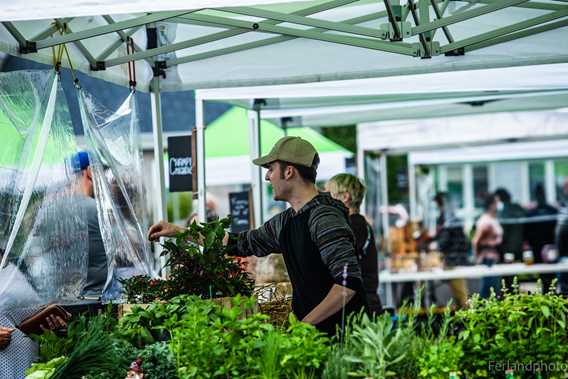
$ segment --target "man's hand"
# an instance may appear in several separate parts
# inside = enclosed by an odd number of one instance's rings
[[[8,347],[10,343],[11,339],[11,336],[14,330],[13,328],[0,327],[0,351],[1,351]]]
[[[185,229],[174,224],[169,223],[164,221],[160,221],[149,228],[148,235],[148,239],[151,241],[155,241],[162,237],[170,237],[174,236],[180,232],[184,231]]]
[[[321,303],[316,306],[309,314],[304,317],[302,321],[309,324],[316,325],[338,312],[344,306],[355,296],[356,292],[353,290],[346,287],[334,284],[331,289]]]

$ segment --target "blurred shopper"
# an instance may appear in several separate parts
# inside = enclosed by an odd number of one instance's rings
[[[515,261],[522,261],[523,246],[524,238],[524,219],[526,214],[524,209],[518,204],[513,202],[510,194],[505,188],[499,188],[495,191],[495,195],[497,198],[497,217],[503,229],[503,240],[500,247],[500,257],[502,261],[505,253],[512,253],[515,257]]]
[[[87,281],[82,293],[88,296],[100,296],[104,288],[107,279],[108,269],[107,258],[100,230],[98,218],[96,201],[94,198],[94,187],[91,167],[90,166],[89,156],[87,152],[82,151],[73,155],[71,162],[72,167],[75,173],[79,174],[79,189],[81,194],[84,195],[81,199],[81,205],[85,208],[88,225],[88,264]]]
[[[494,192],[497,199],[497,217],[503,229],[503,240],[499,250],[500,254],[500,260],[504,261],[505,254],[513,254],[516,262],[523,262],[524,238],[524,225],[526,213],[524,209],[518,204],[513,202],[510,194],[505,188],[499,188]],[[511,287],[513,283],[514,277],[510,276],[505,276],[503,280],[507,287]]]
[[[484,201],[484,212],[476,222],[476,230],[472,242],[474,252],[477,263],[486,265],[490,267],[499,261],[499,247],[502,241],[503,235],[503,229],[497,219],[497,198],[493,195],[487,195]],[[500,277],[484,277],[481,281],[481,288],[480,293],[481,297],[485,298],[489,297],[492,287],[496,293],[499,289]]]
[[[434,200],[437,205],[439,211],[439,215],[436,221],[436,234],[433,239],[437,242],[439,250],[443,255],[445,267],[450,269],[456,266],[468,265],[468,259],[469,243],[463,229],[463,225],[447,205],[447,194],[443,192],[438,192],[434,198]],[[457,306],[461,308],[465,308],[467,304],[468,291],[466,282],[464,278],[450,279],[448,282],[454,300]]]
[[[558,222],[556,230],[556,242],[561,263],[568,261],[568,177],[566,177],[564,182],[561,206],[558,217]],[[565,296],[568,296],[568,273],[561,273],[559,277],[560,292]]]
[[[217,200],[212,194],[208,193],[206,195],[207,202],[206,200],[206,222],[214,221],[219,219],[217,208]],[[188,227],[194,222],[199,222],[198,212],[193,212],[189,217],[186,222],[186,227]]]
[[[378,257],[374,234],[371,226],[360,212],[360,208],[366,189],[360,179],[353,175],[344,173],[336,175],[327,182],[325,187],[325,191],[330,193],[333,198],[341,201],[349,209],[349,221],[355,237],[355,251],[361,266],[364,287],[369,311],[374,314],[378,314],[382,313],[382,305],[378,293]]]
[[[555,244],[555,232],[557,221],[558,210],[547,203],[546,200],[544,188],[542,184],[537,184],[535,187],[536,206],[526,212],[528,220],[525,224],[524,231],[525,239],[533,252],[535,263],[551,263],[543,258],[543,249],[546,245]],[[542,288],[544,294],[548,291],[555,276],[554,274],[541,274]]]
[[[272,253],[282,253],[293,289],[292,309],[298,319],[316,326],[320,331],[333,335],[349,315],[366,309],[366,300],[362,282],[361,270],[356,256],[353,235],[348,222],[348,211],[343,204],[326,193],[320,193],[315,185],[319,156],[310,143],[298,137],[282,137],[274,146],[268,155],[254,159],[254,164],[267,168],[265,179],[272,184],[274,200],[287,201],[291,207],[272,218],[257,229],[235,234],[230,233],[226,239],[232,256],[266,256]],[[148,236],[151,241],[166,236],[173,236],[184,229],[163,221],[149,228]]]

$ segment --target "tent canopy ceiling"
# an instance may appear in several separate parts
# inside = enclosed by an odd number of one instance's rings
[[[385,151],[397,153],[438,149],[446,147],[461,148],[471,146],[528,141],[551,140],[556,140],[560,138],[568,138],[568,111],[543,111],[541,112],[522,112],[472,115],[468,116],[437,118],[414,120],[363,123],[358,125],[357,130],[358,148],[362,151]]]
[[[454,98],[414,101],[402,101],[382,104],[315,108],[309,109],[293,109],[281,111],[263,111],[263,117],[279,123],[286,123],[288,127],[326,127],[348,125],[377,121],[422,119],[508,112],[521,112],[563,109],[568,106],[568,90],[561,91],[519,91],[519,93],[503,93],[462,96],[456,94]]]
[[[266,5],[271,0],[256,0],[252,2],[265,6],[243,6],[250,1],[230,1],[231,7],[214,10],[207,8],[228,6],[225,0],[202,0],[191,3],[193,10],[175,0],[160,2],[143,0],[116,2],[97,0],[71,6],[71,0],[65,0],[56,6],[19,0],[0,10],[3,27],[0,31],[0,51],[45,63],[52,63],[52,47],[66,42],[74,67],[93,76],[127,86],[126,61],[136,60],[138,89],[147,90],[154,73],[162,70],[167,77],[159,83],[163,91],[240,86],[266,85],[394,76],[564,62],[568,62],[568,3],[558,0],[540,2],[524,0],[440,0],[436,1],[416,0],[385,8],[385,2],[365,0],[334,0]],[[124,40],[132,36],[136,53],[127,56]],[[403,21],[397,22],[388,17],[389,13]],[[70,65],[64,58],[63,66]]]
[[[469,72],[465,75],[461,72],[409,75],[402,77],[391,77],[276,86],[197,90],[197,97],[208,100],[228,102],[250,109],[254,108],[254,100],[262,99],[262,117],[277,122],[285,122],[290,126],[333,126],[385,120],[419,119],[473,114],[555,109],[566,107],[568,103],[568,64],[557,64],[489,69]]]
[[[511,160],[529,160],[563,158],[566,157],[566,151],[568,151],[568,139],[559,139],[561,140],[524,142],[501,144],[493,144],[482,146],[468,146],[451,149],[438,149],[430,151],[416,152],[409,153],[408,158],[411,165],[431,164],[452,164],[482,162],[499,162]]]

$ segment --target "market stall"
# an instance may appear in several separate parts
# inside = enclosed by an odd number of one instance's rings
[[[51,47],[68,44],[71,58],[61,64],[70,67],[72,61],[79,70],[123,85],[134,86],[119,66],[137,60],[137,89],[151,90],[156,157],[162,155],[160,91],[186,89],[315,82],[354,79],[346,84],[355,92],[360,79],[376,78],[373,95],[390,84],[390,95],[398,95],[400,82],[408,80],[399,100],[412,101],[418,93],[424,101],[440,95],[457,102],[470,94],[456,94],[462,83],[451,86],[448,81],[458,79],[473,88],[473,101],[486,100],[487,90],[518,91],[563,90],[562,76],[514,85],[519,78],[528,78],[540,69],[566,70],[566,5],[559,1],[543,3],[516,0],[479,2],[457,1],[360,3],[338,0],[313,4],[288,4],[272,7],[230,7],[217,12],[206,9],[159,12],[142,15],[115,15],[134,9],[94,2],[74,9],[54,7],[40,17],[57,18],[39,22],[21,21],[31,4],[18,3],[0,13],[4,28],[0,37],[2,51],[45,62],[52,62]],[[383,377],[393,372],[400,377],[447,377],[460,370],[470,375],[491,376],[495,370],[480,363],[506,356],[520,361],[532,347],[531,359],[545,358],[555,364],[566,361],[565,303],[556,295],[513,295],[502,300],[475,301],[471,310],[460,314],[443,325],[465,325],[464,334],[451,335],[449,326],[443,333],[419,333],[413,322],[407,322],[408,329],[395,328],[388,314],[375,321],[364,317],[351,326],[353,333],[329,353],[322,336],[308,325],[290,320],[286,332],[267,325],[260,314],[248,317],[239,310],[239,300],[234,300],[233,309],[216,307],[201,299],[170,298],[167,304],[155,302],[146,313],[140,307],[117,328],[102,317],[71,324],[68,338],[61,344],[48,332],[40,343],[55,355],[44,354],[34,376],[77,377],[108,373],[128,364],[129,358],[146,354],[145,362],[172,363],[178,377],[200,376],[200,369],[220,377],[343,377],[354,374],[365,377]],[[215,99],[255,99],[250,106],[252,158],[260,156],[261,113],[269,98],[298,96],[298,89],[319,91],[319,96],[353,96],[348,88],[331,90],[337,82],[328,87],[322,83],[284,88],[282,95],[269,96],[262,87],[248,88],[239,94],[231,89],[218,92],[197,91],[196,114],[200,216],[205,219],[205,131],[203,102]],[[514,82],[500,71],[493,71],[495,80],[472,81],[484,68],[518,74]],[[208,225],[207,243],[220,245],[224,227]],[[483,322],[492,323],[514,317],[496,329],[504,337],[496,342]],[[131,366],[131,376],[142,374],[144,363],[140,357]],[[161,283],[145,279],[137,290],[144,292]],[[146,7],[137,3],[137,11],[165,10],[145,1]],[[522,303],[531,311],[520,317],[510,315]],[[537,338],[526,318],[539,317]],[[170,250],[186,250],[190,248],[177,241],[167,245]],[[80,365],[87,351],[97,364]],[[207,285],[199,289],[214,297],[218,289]],[[132,346],[150,350],[129,355]],[[157,370],[161,375],[171,371],[171,365]],[[212,258],[212,254],[197,255],[191,259]],[[255,171],[255,183],[260,183],[260,169]],[[159,162],[157,178],[165,177]],[[479,353],[480,344],[493,346]],[[162,181],[160,194],[163,200],[164,186]],[[169,1],[163,7],[176,7]],[[162,338],[170,342],[157,343]]]

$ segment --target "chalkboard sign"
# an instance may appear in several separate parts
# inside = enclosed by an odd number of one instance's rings
[[[191,137],[191,135],[168,137],[168,156],[169,188],[170,192],[178,192],[193,191],[192,182],[193,165]]]
[[[231,219],[231,232],[236,233],[244,231],[249,230],[251,225],[250,218],[250,204],[249,191],[239,192],[229,193],[229,200]]]

